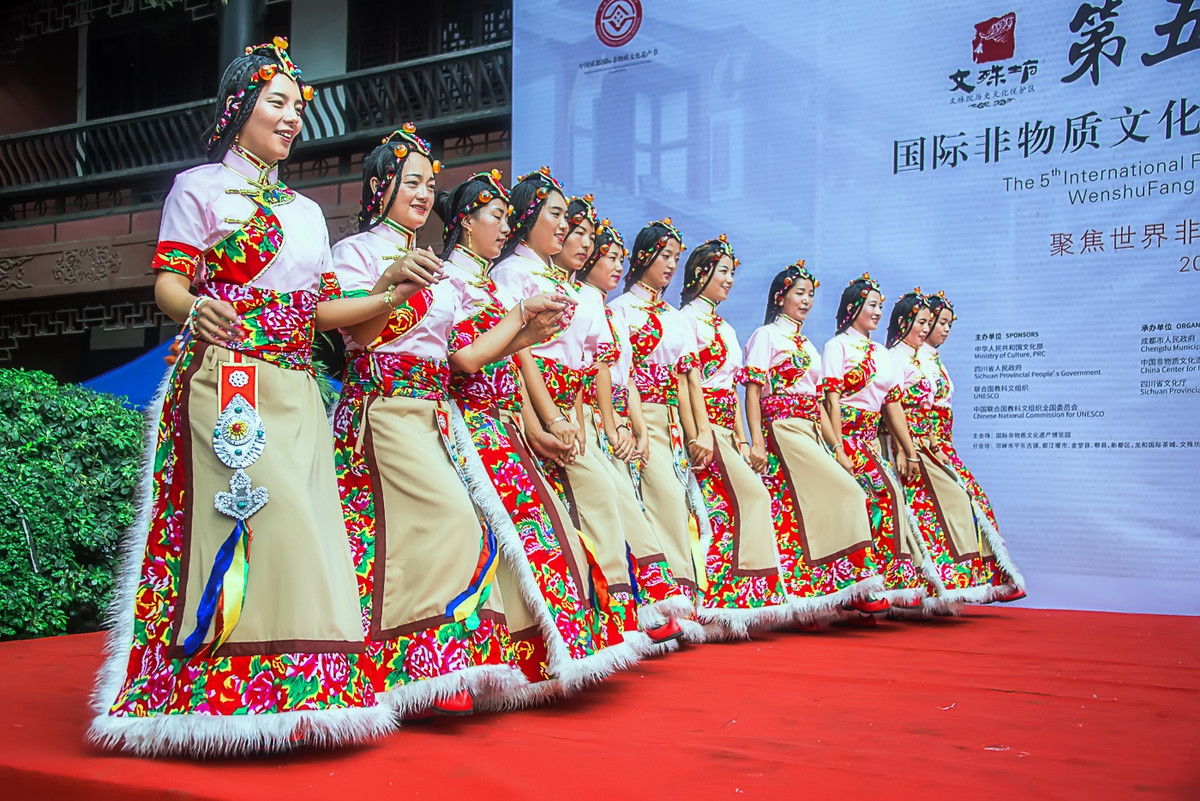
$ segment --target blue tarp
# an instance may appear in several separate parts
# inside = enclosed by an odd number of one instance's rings
[[[168,340],[128,363],[82,383],[82,385],[96,391],[127,397],[129,406],[143,410],[151,402],[164,375],[169,368],[164,359],[169,353],[172,340]],[[340,391],[341,385],[335,380],[329,381],[335,393]]]
[[[172,340],[168,340],[128,363],[82,383],[82,385],[96,391],[128,397],[128,405],[137,408],[145,408],[153,399],[158,386],[169,367],[163,358],[168,355]]]

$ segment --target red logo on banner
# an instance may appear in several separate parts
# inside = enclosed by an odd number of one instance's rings
[[[985,63],[1010,59],[1014,56],[1015,42],[1015,27],[1016,15],[1014,11],[1000,17],[995,17],[975,25],[972,56],[975,63]]]
[[[594,23],[597,36],[604,45],[615,48],[625,45],[633,39],[640,27],[642,16],[641,0],[603,0],[598,7]]]

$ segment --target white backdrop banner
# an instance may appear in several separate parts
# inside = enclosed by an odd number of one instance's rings
[[[889,302],[913,287],[946,291],[960,317],[942,353],[957,386],[955,443],[994,501],[1003,534],[1030,584],[1030,603],[1047,607],[1200,615],[1200,542],[1196,482],[1200,474],[1200,250],[1200,0],[954,2],[850,4],[831,0],[739,3],[693,0],[515,0],[513,166],[518,175],[548,163],[572,194],[594,193],[600,215],[611,218],[629,242],[646,221],[670,215],[691,244],[726,232],[741,258],[736,287],[722,310],[744,341],[762,321],[767,286],[775,272],[801,257],[823,282],[805,333],[820,347],[832,333],[838,296],[849,279],[867,270],[882,283]]]

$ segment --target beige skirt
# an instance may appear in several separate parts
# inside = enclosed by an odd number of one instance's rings
[[[256,366],[257,408],[264,423],[265,445],[259,458],[245,470],[254,486],[268,489],[268,502],[246,521],[252,531],[244,600],[239,620],[215,657],[302,652],[362,652],[363,644],[356,579],[335,478],[332,435],[315,380],[305,371],[284,369],[251,358],[247,363]],[[213,507],[215,493],[229,492],[233,471],[219,460],[212,445],[219,409],[217,363],[235,361],[231,350],[201,344],[183,380],[189,388],[183,413],[185,427],[190,428],[190,452],[183,461],[190,469],[184,514],[180,607],[183,612],[175,617],[170,656],[183,657],[183,641],[195,625],[197,610],[216,552],[232,530],[235,521]],[[205,642],[214,636],[211,624]]]
[[[800,418],[785,418],[769,423],[771,441],[785,478],[785,484],[792,496],[804,561],[811,567],[824,565],[871,545],[871,532],[866,510],[866,495],[858,482],[837,463],[825,446],[817,422]]]
[[[689,524],[690,513],[685,486],[676,471],[674,447],[672,443],[672,427],[679,426],[677,409],[663,404],[643,403],[642,410],[649,440],[649,459],[641,468],[642,499],[651,529],[657,534],[668,564],[677,582],[694,591],[697,585]]]
[[[522,465],[530,477],[552,523],[569,572],[582,594],[589,586],[588,576],[589,568],[588,557],[567,509],[543,473],[536,455],[527,449],[524,437],[517,434],[523,430],[516,414],[506,410],[500,410],[499,419],[510,434]],[[533,612],[523,604],[519,605],[515,603],[516,576],[511,571],[498,571],[501,589],[511,599],[508,608],[509,627],[515,639],[535,636],[536,623]]]
[[[369,399],[365,414],[364,456],[370,468],[375,516],[375,568],[370,639],[381,640],[409,634],[445,623],[448,602],[469,586],[479,563],[482,528],[473,503],[452,462],[437,421],[438,401],[379,396]],[[503,620],[502,592],[492,591],[480,612],[481,617]]]
[[[624,507],[619,496],[620,489],[608,465],[608,459],[596,443],[594,428],[590,423],[589,415],[585,414],[579,424],[582,428],[587,446],[574,461],[558,471],[573,523],[592,542],[600,568],[611,592],[632,592],[626,557],[626,525],[647,524],[639,508],[635,517]]]
[[[665,561],[663,548],[656,533],[648,520],[635,491],[628,465],[615,457],[600,452],[600,436],[589,408],[585,407],[582,423],[584,433],[590,450],[595,449],[612,483],[613,495],[618,509],[625,542],[637,563]]]
[[[922,474],[944,533],[949,551],[955,562],[961,562],[980,555],[987,539],[979,537],[970,496],[956,480],[952,471],[921,448],[917,453],[921,461]],[[992,555],[989,547],[983,555]]]
[[[770,495],[759,476],[752,470],[740,454],[736,445],[738,438],[732,430],[713,424],[714,443],[718,453],[714,455],[723,476],[726,491],[730,494],[733,508],[732,573],[733,577],[779,576],[779,561],[775,537]]]

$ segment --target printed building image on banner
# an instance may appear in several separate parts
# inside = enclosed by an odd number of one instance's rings
[[[822,282],[804,333],[820,348],[833,333],[838,295],[849,280],[867,270],[883,284],[887,307],[912,287],[946,292],[959,317],[941,356],[954,380],[955,444],[990,496],[1010,551],[1026,577],[1033,606],[1200,615],[1200,532],[1193,501],[1200,456],[1200,96],[1200,1],[970,3],[862,5],[832,2],[723,4],[710,0],[515,0],[513,166],[516,175],[549,163],[570,194],[594,193],[599,214],[613,220],[628,243],[647,221],[670,215],[690,245],[725,232],[741,259],[733,293],[721,310],[744,342],[762,322],[769,280],[781,268],[801,257]],[[666,294],[676,304],[681,279]]]

